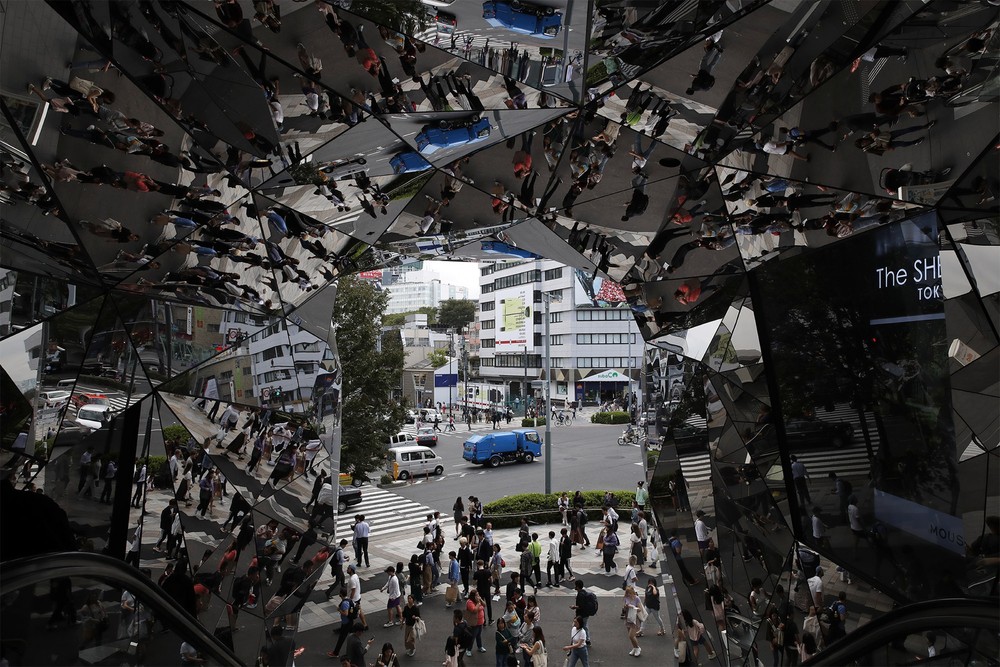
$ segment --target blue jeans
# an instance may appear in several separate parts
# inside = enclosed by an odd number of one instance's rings
[[[568,667],[574,667],[579,660],[583,667],[589,667],[589,653],[588,649],[585,645],[581,647],[572,649],[569,655]]]
[[[495,657],[497,658],[495,663],[496,667],[507,667],[507,658],[509,654],[505,654],[497,653]]]

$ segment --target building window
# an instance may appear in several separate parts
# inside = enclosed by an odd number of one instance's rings
[[[242,375],[247,376],[251,375],[252,371],[252,370],[250,366],[244,366],[242,369]]]
[[[550,335],[550,345],[553,346],[563,345],[564,343],[565,335]]]
[[[495,339],[484,339],[486,338],[480,340],[480,347],[483,349],[491,349],[495,348]]]
[[[603,369],[616,368],[622,368],[627,366],[636,367],[636,358],[620,357],[577,357],[577,368],[599,368]]]
[[[278,345],[265,350],[261,354],[261,360],[265,361],[281,357],[283,356],[283,346]]]
[[[562,322],[563,312],[549,312],[549,323],[558,323]]]
[[[626,308],[608,308],[606,309],[581,309],[576,311],[577,321],[622,321],[632,319],[632,314],[630,309]]]
[[[481,330],[493,330],[495,327],[495,320],[483,320],[480,326]]]
[[[544,281],[553,280],[561,278],[563,274],[563,267],[559,267],[544,271]]]
[[[576,334],[576,343],[580,345],[609,344],[620,344],[635,343],[635,334],[614,334],[594,333],[592,334]]]
[[[568,383],[564,382],[558,382],[557,380],[556,387],[556,395],[561,395],[565,396],[568,392]]]
[[[491,301],[487,302],[483,302],[479,305],[482,312],[493,311],[495,308],[495,301]]]

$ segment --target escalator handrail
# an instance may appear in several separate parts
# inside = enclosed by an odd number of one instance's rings
[[[944,598],[917,602],[891,611],[859,627],[802,663],[802,667],[810,667],[824,665],[841,666],[884,646],[899,636],[901,632],[922,632],[921,628],[939,630],[948,627],[959,627],[990,630],[995,633],[1000,627],[1000,604],[996,598]]]
[[[160,587],[133,567],[120,560],[102,554],[83,552],[59,552],[17,559],[0,563],[0,586],[4,593],[20,588],[39,584],[55,578],[80,577],[95,579],[133,593],[151,610],[155,618],[171,628],[183,630],[188,635],[182,638],[217,664],[238,667],[242,664],[229,648],[163,591]]]

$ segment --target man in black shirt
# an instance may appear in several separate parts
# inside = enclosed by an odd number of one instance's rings
[[[476,590],[485,604],[487,612],[488,624],[493,624],[492,603],[490,591],[492,580],[492,574],[486,566],[486,562],[480,558],[476,563],[477,568],[473,575]]]
[[[351,667],[366,667],[365,656],[368,649],[374,641],[374,637],[370,638],[365,644],[361,636],[365,630],[365,626],[362,622],[355,621],[352,635],[346,640],[345,657],[350,660]],[[270,663],[273,664],[285,664],[283,663]]]

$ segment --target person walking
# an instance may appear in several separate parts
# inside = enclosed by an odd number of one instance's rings
[[[461,527],[462,521],[465,511],[464,503],[462,497],[458,496],[453,506],[453,513],[455,525],[455,536],[452,540],[458,540],[461,535]]]
[[[646,505],[648,502],[648,490],[646,489],[644,481],[639,481],[635,493],[635,501],[640,511],[645,511]]]
[[[115,461],[109,458],[105,465],[102,476],[103,482],[103,486],[101,495],[99,501],[105,504],[111,504],[112,500],[112,496],[117,470],[117,465]]]
[[[388,576],[386,583],[379,590],[387,594],[387,613],[388,615],[387,622],[382,626],[387,628],[396,625],[401,625],[402,621],[401,598],[402,594],[399,579],[393,566],[388,566],[385,571]]]
[[[161,552],[161,545],[170,534],[170,530],[173,520],[173,513],[178,511],[176,499],[171,499],[166,507],[161,512],[159,523],[161,533],[153,548],[154,551]]]
[[[571,565],[572,551],[573,543],[566,528],[561,528],[558,548],[559,562],[559,567],[563,576],[568,575],[568,581],[575,581],[575,577]]]
[[[579,579],[575,581],[576,596],[574,604],[570,606],[581,621],[581,626],[587,634],[586,641],[586,645],[590,647],[591,641],[588,625],[588,619],[596,614],[598,610],[598,603],[596,595],[592,592],[585,589],[583,581]]]
[[[808,484],[808,473],[805,466],[795,455],[791,455],[790,457],[793,482],[802,505],[812,505],[812,500],[809,493]]]
[[[418,622],[423,623],[420,617],[420,610],[413,595],[407,595],[406,604],[402,610],[404,641],[404,647],[406,651],[406,655],[412,657],[415,653],[415,649],[418,638],[417,626]]]
[[[640,627],[637,636],[641,637],[645,626],[650,617],[654,617],[659,626],[659,630],[657,636],[665,636],[665,628],[660,613],[660,595],[655,578],[650,577],[648,580],[644,595],[644,605],[647,611],[647,617],[640,623]]]
[[[485,606],[482,599],[477,590],[472,590],[466,602],[466,611],[465,618],[473,635],[478,652],[483,653],[487,650],[483,645],[482,638],[482,632],[486,622]]]
[[[364,567],[370,567],[370,563],[368,550],[370,533],[370,526],[363,515],[360,514],[355,517],[356,521],[353,527],[354,538],[355,560],[360,567],[363,559]]]
[[[628,638],[632,646],[628,654],[637,658],[641,653],[641,648],[638,641],[638,636],[642,621],[647,617],[644,606],[635,589],[632,585],[626,585],[623,600],[622,615],[625,621],[625,627]]]
[[[587,634],[584,625],[584,620],[579,616],[575,616],[573,620],[573,624],[570,631],[570,642],[561,648],[567,652],[567,658],[566,667],[574,667],[578,662],[584,667],[589,667],[589,651],[587,647]]]
[[[205,518],[205,514],[208,510],[213,496],[213,481],[215,470],[209,469],[206,475],[199,481],[199,503],[196,509],[195,513],[200,514],[201,518]]]
[[[547,580],[546,587],[553,587],[553,569],[555,572],[555,586],[559,587],[562,576],[562,564],[560,556],[560,541],[556,537],[555,531],[549,531],[549,541],[547,547],[547,563],[546,570]]]

